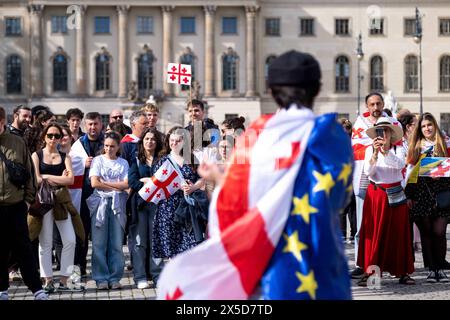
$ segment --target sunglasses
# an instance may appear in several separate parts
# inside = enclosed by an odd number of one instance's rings
[[[112,118],[117,120],[118,119],[123,119],[123,115],[118,115],[120,116],[114,116],[110,118]]]
[[[53,134],[49,133],[51,134],[46,134],[46,137],[49,139],[54,139],[52,138],[59,139],[61,138],[61,135],[59,134]]]

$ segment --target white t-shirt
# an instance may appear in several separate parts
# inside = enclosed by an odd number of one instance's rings
[[[89,174],[89,178],[95,176],[99,177],[106,182],[117,182],[127,180],[129,168],[128,162],[124,159],[119,157],[115,160],[107,159],[103,154],[94,158],[92,162]]]
[[[399,182],[403,180],[402,170],[405,166],[406,158],[406,154],[403,145],[396,147],[394,152],[394,148],[391,148],[385,157],[382,153],[378,153],[378,158],[376,164],[370,166],[370,160],[373,154],[373,147],[368,147],[365,152],[364,169],[364,173],[368,175],[370,180],[376,183],[383,184],[383,183],[387,184],[392,183]]]

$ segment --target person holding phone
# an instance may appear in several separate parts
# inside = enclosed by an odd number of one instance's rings
[[[368,176],[370,182],[364,202],[363,211],[364,213],[360,233],[358,259],[357,264],[365,269],[365,274],[357,284],[365,287],[370,276],[368,266],[379,266],[381,275],[384,270],[400,278],[398,283],[408,285],[415,284],[414,280],[408,275],[414,272],[413,255],[411,248],[411,236],[409,226],[409,213],[404,192],[401,183],[403,179],[402,170],[405,165],[405,150],[402,145],[396,146],[395,144],[402,140],[403,133],[401,127],[394,124],[390,118],[380,117],[374,127],[368,129],[366,133],[373,141],[372,146],[366,149],[363,171]]]

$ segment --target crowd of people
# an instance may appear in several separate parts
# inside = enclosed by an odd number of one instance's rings
[[[416,283],[411,276],[414,271],[414,253],[421,250],[425,267],[429,269],[426,281],[432,283],[441,282],[446,284],[449,280],[444,270],[449,269],[450,265],[445,258],[447,250],[446,231],[450,208],[438,206],[436,200],[440,193],[450,190],[450,177],[431,177],[419,176],[420,160],[426,157],[450,157],[450,139],[440,129],[435,118],[429,112],[418,116],[403,108],[394,116],[385,109],[382,95],[375,92],[366,96],[367,111],[358,117],[353,127],[347,119],[340,119],[345,130],[352,132],[351,137],[355,162],[353,186],[355,201],[354,207],[341,214],[341,228],[345,239],[347,234],[346,225],[346,217],[348,213],[351,228],[350,239],[355,241],[355,261],[356,267],[351,273],[351,277],[358,280],[358,285],[367,286],[368,280],[377,267],[380,273],[386,272],[398,278],[400,284],[411,285]]]
[[[38,299],[46,299],[51,292],[82,291],[83,287],[68,280],[78,268],[81,277],[87,277],[87,257],[90,240],[92,244],[92,277],[99,290],[119,289],[126,263],[122,246],[127,243],[131,259],[126,267],[133,272],[136,286],[140,289],[155,287],[166,260],[200,243],[190,226],[174,221],[175,212],[187,195],[202,193],[207,202],[214,188],[214,180],[201,178],[196,170],[203,161],[223,166],[229,157],[236,137],[243,132],[245,119],[241,117],[225,120],[220,126],[205,116],[204,103],[193,99],[186,108],[191,120],[186,128],[175,126],[165,134],[157,130],[159,108],[152,104],[146,104],[130,115],[130,127],[125,124],[122,110],[114,110],[110,113],[109,122],[103,129],[101,114],[94,112],[85,113],[76,108],[67,110],[65,122],[56,122],[56,116],[45,106],[28,107],[21,105],[14,109],[12,122],[6,126],[6,111],[0,107],[1,149],[8,159],[22,164],[31,177],[24,185],[16,186],[9,181],[7,165],[3,165],[3,178],[1,216],[2,237],[0,282],[0,298],[7,300],[9,281],[22,279]],[[137,193],[167,159],[171,159],[186,183],[170,197],[156,204],[144,201]],[[55,206],[42,215],[32,214],[29,208],[40,200],[34,196],[48,186],[52,193]],[[66,195],[70,195],[71,210],[60,210]],[[53,280],[54,263],[59,272],[58,283]]]

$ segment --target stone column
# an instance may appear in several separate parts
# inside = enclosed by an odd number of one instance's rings
[[[85,26],[85,15],[87,6],[80,4],[78,14],[78,21],[76,21],[76,49],[75,68],[76,90],[76,94],[79,96],[87,96],[87,89],[86,66],[86,44],[85,35],[86,31]]]
[[[256,84],[255,80],[256,76],[256,33],[256,14],[259,8],[258,6],[246,6],[246,70],[246,97],[253,97],[257,95],[256,90]]]
[[[118,97],[123,98],[127,96],[127,78],[128,74],[127,69],[127,59],[128,39],[127,35],[128,21],[128,13],[130,6],[128,5],[117,6],[118,18],[118,46],[119,50],[118,55]]]
[[[165,94],[169,96],[173,96],[173,84],[169,84],[166,79],[167,69],[168,63],[175,62],[172,59],[172,52],[173,48],[172,43],[172,27],[173,29],[172,20],[172,12],[175,6],[162,6],[163,22],[163,89]]]
[[[44,7],[43,5],[29,5],[28,8],[30,15],[30,35],[31,37],[30,47],[31,87],[31,97],[43,97],[43,66],[42,49],[41,44],[44,42],[42,38],[42,15]]]
[[[205,97],[215,96],[214,68],[215,50],[214,42],[215,22],[214,17],[215,19],[216,6],[208,5],[210,6],[204,6],[205,18],[205,89],[204,93]]]

